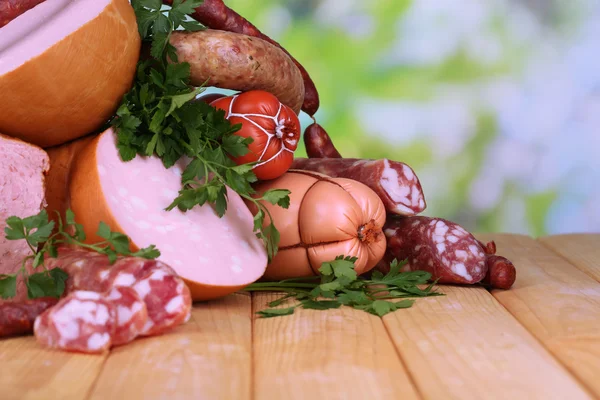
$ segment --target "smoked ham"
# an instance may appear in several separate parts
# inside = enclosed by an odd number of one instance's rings
[[[354,267],[359,275],[370,270],[383,258],[386,247],[386,239],[382,229],[386,219],[385,209],[383,203],[372,189],[359,182],[343,178],[331,178],[325,175],[313,172],[291,170],[278,179],[257,184],[256,188],[258,195],[275,188],[285,188],[291,191],[289,208],[285,209],[265,203],[281,236],[279,251],[267,268],[264,278],[276,280],[317,275],[322,262],[333,261],[339,255],[358,257]],[[257,212],[250,202],[249,207]]]
[[[253,217],[241,198],[232,190],[228,189],[228,211],[220,219],[211,205],[198,206],[185,213],[177,209],[164,211],[176,197],[181,187],[181,174],[186,161],[182,160],[167,170],[159,158],[139,156],[126,163],[120,159],[116,145],[116,135],[111,129],[95,136],[84,146],[78,151],[75,159],[69,159],[74,152],[67,149],[54,151],[53,163],[71,164],[70,171],[57,170],[64,177],[50,180],[58,185],[48,187],[48,198],[62,197],[65,179],[68,180],[68,199],[54,203],[62,207],[68,204],[75,214],[78,223],[82,223],[89,243],[104,240],[95,234],[101,220],[114,231],[122,232],[131,238],[133,251],[154,243],[161,252],[160,260],[171,266],[184,280],[190,289],[193,300],[205,300],[220,297],[236,291],[259,279],[266,269],[267,255],[263,243],[253,233]],[[79,146],[74,142],[65,146]]]
[[[44,195],[45,176],[49,167],[48,155],[38,147],[0,134],[0,274],[13,274],[20,269],[23,258],[32,253],[24,240],[10,241],[6,240],[4,231],[6,219],[11,216],[17,216],[22,218],[37,214],[46,205]],[[14,300],[24,300],[27,296],[25,284],[19,279],[17,287],[17,294]]]
[[[62,144],[101,128],[115,112],[123,96],[131,86],[140,52],[141,43],[134,11],[128,0],[47,0],[19,16],[0,29],[0,94],[0,132],[7,134],[44,147]]]

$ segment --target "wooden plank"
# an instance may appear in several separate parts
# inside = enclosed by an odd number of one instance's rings
[[[122,348],[113,350],[108,358],[91,395],[90,399],[150,399],[249,399],[251,387],[251,304],[249,294],[233,294],[220,300],[196,304],[189,322],[169,333],[158,337],[137,340]]]
[[[348,307],[335,310],[320,311],[312,310],[297,310],[293,315],[266,319],[254,318],[254,392],[256,400],[277,399],[345,399],[415,399],[419,398],[399,358],[380,318]],[[276,298],[276,294],[253,294],[254,311],[266,308],[266,304]]]
[[[543,244],[559,254],[579,269],[600,283],[600,234],[567,234],[563,235],[546,236],[538,239]]]
[[[0,397],[4,400],[16,400],[53,399],[76,400],[84,399],[100,372],[106,356],[102,355],[84,355],[46,349],[38,345],[33,336],[0,340]]]
[[[495,240],[498,247],[498,254],[506,257],[514,263],[517,269],[517,279],[514,286],[509,290],[495,290],[491,293],[502,304],[534,335],[582,382],[597,396],[600,397],[600,323],[600,284],[537,241],[527,236],[502,234],[478,235],[480,240]]]
[[[413,307],[384,316],[384,322],[390,333],[398,351],[424,398],[429,399],[474,399],[495,398],[518,399],[589,399],[588,395],[580,385],[535,339],[526,329],[522,326],[483,288],[454,287],[440,285],[439,290],[447,296],[417,299]]]

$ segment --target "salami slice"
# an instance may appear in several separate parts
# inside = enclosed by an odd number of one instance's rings
[[[304,170],[322,173],[334,178],[346,178],[358,181],[370,187],[382,200],[388,213],[397,215],[408,216],[416,215],[426,209],[426,204],[420,181],[413,170],[406,164],[385,159],[375,160],[344,158],[296,158],[292,165],[292,169]]]
[[[116,346],[128,343],[132,341],[142,333],[148,319],[148,315],[146,305],[133,288],[122,286],[120,287],[114,287],[111,291],[106,294],[106,299],[112,303],[116,309],[116,327],[115,332],[112,338],[112,345]]]
[[[146,305],[148,316],[145,327],[142,331],[142,335],[147,336],[160,334],[188,320],[191,312],[191,296],[188,288],[183,281],[174,271],[171,267],[159,261],[139,259],[124,259],[119,261],[113,266],[108,279],[110,284],[116,287],[121,286],[127,286],[133,288]]]
[[[34,332],[37,342],[46,347],[69,351],[87,353],[100,353],[109,349],[112,344],[112,338],[116,332],[117,313],[116,308],[112,302],[104,298],[100,293],[89,291],[74,291],[61,300],[53,307],[47,310],[36,319],[34,325]]]
[[[17,302],[0,302],[0,338],[9,336],[27,334],[32,332],[34,322],[37,316],[57,303],[59,299],[49,297],[35,299]]]
[[[484,278],[487,272],[486,255],[475,237],[457,224],[441,218],[434,218],[422,216],[412,217],[389,217],[383,230],[388,240],[388,245],[385,257],[376,268],[387,274],[390,263],[394,258],[399,261],[407,260],[407,264],[403,268],[408,271],[420,270],[430,272],[433,280],[438,279],[438,283],[463,284],[471,284],[479,282]]]

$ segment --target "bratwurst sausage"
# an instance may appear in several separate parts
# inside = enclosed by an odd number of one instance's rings
[[[261,39],[275,46],[283,51],[292,61],[296,66],[301,74],[303,81],[303,93],[302,110],[311,116],[315,114],[319,107],[319,98],[317,90],[313,82],[308,73],[300,63],[291,56],[281,45],[264,34],[247,20],[225,5],[223,0],[204,0],[202,4],[194,10],[192,17],[204,25],[210,28],[243,34]],[[174,0],[163,0],[163,3],[171,5]],[[283,99],[279,99],[286,104]]]
[[[241,34],[208,29],[203,31],[191,32],[173,32],[169,42],[175,47],[179,62],[188,62],[191,67],[191,73],[190,84],[197,86],[204,84],[221,88],[243,91],[262,90],[272,93],[284,104],[290,107],[297,115],[300,111],[305,92],[301,73],[290,57],[279,48],[261,39]]]

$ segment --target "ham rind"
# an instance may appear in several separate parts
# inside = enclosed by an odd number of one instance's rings
[[[113,231],[122,232],[131,238],[133,250],[153,244],[162,252],[159,260],[170,266],[183,278],[190,289],[193,300],[203,300],[217,298],[236,291],[259,279],[266,270],[267,256],[263,243],[253,232],[253,217],[239,195],[228,188],[228,209],[221,219],[211,205],[198,206],[186,212],[175,209],[169,212],[165,210],[175,198],[182,187],[180,174],[185,167],[184,159],[169,169],[165,168],[159,158],[138,156],[129,162],[123,162],[119,156],[114,132],[110,129],[95,138],[89,145],[84,148],[74,164],[71,176],[70,193],[70,203],[79,223],[83,224],[89,242],[104,240],[95,235],[100,220],[107,223]]]
[[[5,238],[6,219],[11,216],[17,216],[22,218],[37,214],[45,206],[44,187],[44,177],[49,167],[48,155],[38,147],[0,134],[0,274],[14,274],[20,269],[24,257],[32,253],[24,240],[10,241]],[[17,288],[17,294],[12,300],[18,301],[27,299],[27,292],[24,282],[19,278]]]
[[[100,353],[110,349],[116,328],[116,307],[100,293],[88,291],[74,291],[61,300],[53,307],[47,310],[36,319],[34,325],[34,333],[37,341],[43,346],[68,351],[87,353]]]
[[[382,200],[388,213],[403,216],[410,216],[415,215],[425,210],[426,204],[422,188],[418,178],[413,170],[406,164],[386,159],[373,160],[365,159],[339,158],[296,158],[293,163],[291,169],[304,170],[318,172],[334,178],[346,178],[358,181],[370,187]]]

